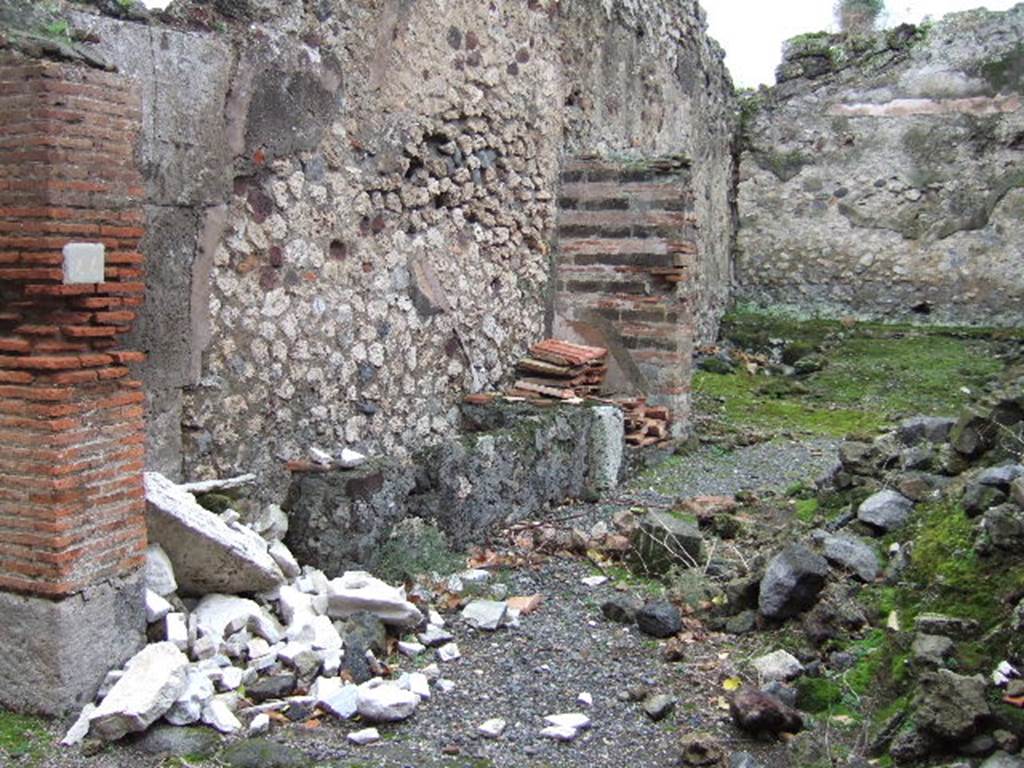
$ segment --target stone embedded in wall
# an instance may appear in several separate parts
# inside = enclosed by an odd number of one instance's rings
[[[1007,72],[1006,62],[1019,57],[1016,37],[1005,32],[1024,24],[1024,11],[1017,7],[1004,13],[968,12],[951,15],[927,29],[904,26],[857,42],[834,35],[805,35],[789,44],[777,87],[753,95],[748,102],[739,190],[740,229],[737,246],[737,297],[744,301],[855,316],[1014,325],[1024,320],[1024,266],[1018,256],[1023,237],[1024,175],[1016,168],[1024,125],[1024,85]]]
[[[451,306],[437,275],[428,261],[422,257],[410,256],[408,263],[408,267],[410,283],[410,293],[414,306],[421,317],[427,317],[449,311]]]

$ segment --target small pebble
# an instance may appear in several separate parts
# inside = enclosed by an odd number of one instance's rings
[[[506,727],[506,720],[499,718],[492,718],[482,723],[478,728],[478,732],[487,738],[496,739],[500,737]]]
[[[362,730],[349,733],[347,739],[351,742],[360,746],[374,743],[380,739],[380,734],[376,728],[368,728]]]

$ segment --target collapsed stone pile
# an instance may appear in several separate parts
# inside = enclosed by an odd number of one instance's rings
[[[267,508],[249,527],[232,510],[218,516],[202,507],[189,492],[156,473],[146,474],[147,516],[152,542],[146,557],[146,610],[151,642],[119,670],[111,670],[98,693],[98,704],[88,704],[63,741],[74,745],[88,735],[109,741],[144,730],[160,719],[177,726],[201,722],[223,733],[268,731],[272,716],[301,721],[318,710],[343,719],[359,715],[368,723],[405,719],[431,694],[431,682],[442,683],[437,665],[385,682],[386,666],[378,659],[387,651],[387,632],[398,633],[423,625],[422,639],[446,641],[437,656],[448,661],[459,655],[436,612],[425,617],[403,592],[365,573],[353,570],[330,580],[319,569],[301,568],[281,540],[287,531],[287,519],[276,506]],[[353,734],[353,741],[364,744],[369,734]],[[404,652],[426,649],[409,645]]]
[[[454,634],[430,603],[439,594],[458,597],[452,605],[463,605],[458,624],[484,633],[517,625],[520,616],[537,608],[540,595],[506,597],[496,585],[489,600],[468,597],[483,592],[491,573],[475,568],[445,578],[433,573],[410,595],[363,571],[348,571],[332,579],[316,568],[300,567],[282,540],[288,529],[287,517],[273,504],[246,525],[232,509],[218,515],[202,507],[187,489],[220,490],[232,480],[205,486],[178,486],[157,473],[146,474],[147,515],[152,537],[146,568],[146,614],[150,642],[122,667],[109,672],[93,703],[86,706],[61,743],[70,747],[89,737],[109,742],[146,730],[159,721],[178,727],[202,723],[224,734],[264,735],[273,721],[298,722],[325,716],[347,721],[356,718],[368,727],[348,733],[349,742],[364,746],[381,738],[374,725],[405,720],[436,692],[449,693],[455,684],[443,676],[443,667],[462,657]],[[591,725],[585,714],[569,712],[547,715],[541,736],[567,742]],[[497,719],[480,724],[480,735],[498,739],[505,725]],[[396,653],[410,664],[405,672],[385,659]]]
[[[752,662],[761,687],[746,686],[734,695],[731,709],[737,726],[752,733],[800,730],[805,718],[794,709],[798,690],[787,685],[806,675],[839,674],[856,660],[835,648],[835,638],[864,630],[874,622],[856,598],[860,585],[884,581],[898,587],[915,560],[915,512],[926,504],[947,504],[948,513],[975,521],[973,548],[977,556],[1008,564],[1023,550],[1024,532],[1024,389],[1018,382],[954,418],[917,417],[903,421],[896,429],[873,440],[852,440],[840,445],[839,462],[822,493],[848,493],[855,500],[845,513],[771,556],[763,570],[726,584],[727,605],[710,624],[738,634],[775,627],[796,619],[817,653],[805,653],[801,663],[782,649]],[[1020,634],[1024,627],[1024,599],[1011,591],[1008,614],[995,626],[983,626],[975,619],[916,611],[910,628],[896,609],[877,618],[892,638],[906,637],[910,678],[908,711],[899,711],[873,738],[872,753],[887,754],[901,764],[951,752],[976,757],[1018,751],[1021,735],[1009,715],[1009,707],[1024,707]],[[992,675],[962,674],[956,663],[961,646],[986,641]],[[880,563],[878,540],[884,538],[889,561]]]

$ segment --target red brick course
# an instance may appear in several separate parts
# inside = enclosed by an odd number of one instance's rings
[[[559,242],[556,263],[555,309],[559,316],[588,329],[590,342],[608,345],[628,357],[643,381],[635,381],[650,403],[669,406],[678,425],[688,417],[688,393],[691,370],[693,316],[688,294],[697,259],[697,229],[688,169],[673,163],[628,167],[592,160],[569,160],[563,171],[559,202]]]
[[[130,327],[143,296],[143,262],[138,243],[145,233],[141,208],[142,178],[133,164],[140,121],[138,91],[119,75],[57,63],[0,57],[0,283],[0,488],[0,589],[50,597],[63,597],[105,578],[134,571],[143,563],[146,539],[142,479],[144,444],[141,386],[126,366],[144,359],[141,353],[121,348],[121,337]],[[63,245],[73,241],[103,243],[106,250],[105,283],[63,286]]]

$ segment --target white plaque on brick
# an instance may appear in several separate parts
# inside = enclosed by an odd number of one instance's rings
[[[102,243],[68,243],[63,248],[63,284],[99,283],[104,282],[105,248]]]

